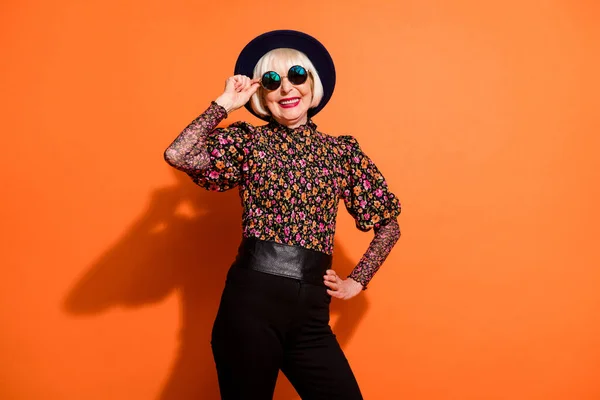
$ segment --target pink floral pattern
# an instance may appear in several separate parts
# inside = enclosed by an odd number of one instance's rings
[[[185,172],[201,187],[215,191],[223,191],[238,187],[243,207],[242,223],[244,236],[304,247],[329,254],[333,253],[333,240],[339,200],[343,199],[346,209],[355,219],[357,228],[363,231],[375,229],[376,237],[363,258],[350,276],[365,287],[388,254],[399,236],[395,220],[401,209],[398,199],[389,189],[383,176],[369,157],[364,154],[355,138],[351,136],[334,137],[320,132],[312,121],[295,129],[288,128],[272,120],[267,125],[255,127],[245,122],[236,122],[225,128],[215,128],[227,115],[223,108],[214,103],[185,129],[165,152],[165,158],[170,165]]]

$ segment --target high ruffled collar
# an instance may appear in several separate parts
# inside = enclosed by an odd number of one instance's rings
[[[286,126],[281,124],[271,117],[268,125],[270,129],[275,132],[280,132],[284,134],[291,134],[307,136],[315,134],[317,131],[317,125],[309,118],[306,123],[299,126],[295,128],[290,128]]]

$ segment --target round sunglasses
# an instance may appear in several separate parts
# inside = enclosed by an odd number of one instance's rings
[[[293,65],[289,70],[286,76],[280,76],[277,72],[272,71],[268,71],[263,74],[260,82],[263,88],[270,91],[276,90],[280,87],[282,79],[285,77],[287,77],[290,83],[294,85],[300,85],[306,82],[308,75],[308,70],[303,67],[298,65]]]

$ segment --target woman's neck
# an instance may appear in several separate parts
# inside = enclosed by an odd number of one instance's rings
[[[302,117],[295,121],[287,121],[281,120],[274,118],[276,122],[290,129],[294,129],[306,124],[308,122],[308,118],[307,115],[302,116]]]

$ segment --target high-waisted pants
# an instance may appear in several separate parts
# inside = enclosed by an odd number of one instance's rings
[[[362,398],[356,379],[329,325],[329,308],[331,297],[326,291],[323,279],[327,265],[314,260],[312,250],[270,242],[243,239],[237,260],[230,268],[213,328],[211,344],[216,365],[221,396],[225,400],[272,400],[279,369],[285,374],[303,400],[358,400]],[[294,271],[296,261],[303,261],[308,271]]]

